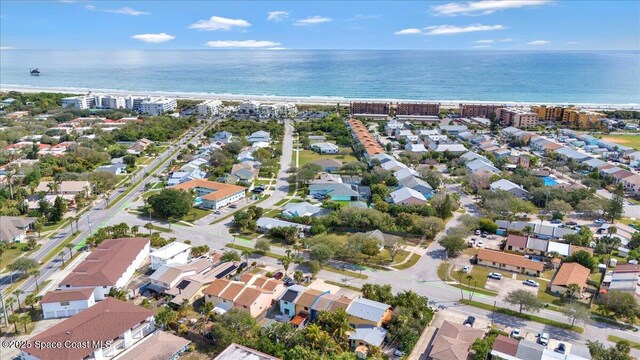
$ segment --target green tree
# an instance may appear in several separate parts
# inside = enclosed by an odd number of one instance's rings
[[[620,291],[611,291],[599,298],[598,303],[607,313],[610,313],[619,318],[626,319],[631,322],[634,322],[640,313],[640,307],[637,302],[636,302],[632,293]]]
[[[258,241],[257,239],[255,246],[255,250],[260,253],[263,254],[267,253],[270,249],[270,243],[268,240],[264,239],[259,239]]]
[[[373,284],[364,284],[362,287],[362,293],[364,298],[388,304],[392,303],[394,300],[394,296],[392,292],[391,286],[387,284],[383,285]]]
[[[39,264],[37,260],[29,258],[17,258],[12,264],[8,265],[8,269],[12,271],[16,271],[25,274],[29,273],[31,270],[36,268]]]
[[[448,257],[454,257],[460,254],[463,250],[467,248],[467,244],[464,239],[460,236],[455,234],[448,234],[439,240],[439,244],[444,248],[447,253]]]
[[[608,348],[598,341],[587,340],[587,344],[592,360],[631,360],[630,351],[630,344],[625,340],[620,341],[614,346]]]
[[[571,319],[571,326],[573,326],[576,322],[580,322],[585,323],[589,322],[591,318],[591,311],[585,306],[579,303],[574,302],[567,305],[563,308],[563,312],[565,316]]]
[[[113,297],[120,300],[125,301],[127,300],[127,294],[126,289],[122,288],[120,288],[112,287],[109,291],[108,296]]]
[[[322,265],[326,264],[331,258],[333,258],[334,254],[333,250],[328,246],[323,244],[317,244],[312,247],[309,252],[310,259],[318,261]]]
[[[360,250],[362,254],[366,255],[369,259],[373,256],[379,255],[380,251],[380,242],[378,239],[371,237],[367,237],[364,241]]]
[[[228,251],[224,251],[221,257],[221,261],[225,262],[234,261],[240,261],[240,256],[236,251],[230,250],[226,250]]]
[[[587,268],[592,272],[597,266],[597,261],[589,252],[582,250],[578,251],[573,253],[573,254],[566,258],[565,262],[570,263],[574,262],[579,264]]]
[[[155,214],[163,218],[170,218],[168,217],[180,218],[184,217],[190,210],[193,204],[194,197],[190,192],[171,189],[163,189],[160,193],[149,197],[148,201]]]
[[[607,211],[612,223],[613,223],[615,219],[620,219],[624,209],[624,192],[622,184],[618,184],[618,185],[613,193],[613,196],[610,201],[608,206]]]
[[[515,306],[519,306],[519,310],[520,314],[524,310],[528,312],[538,312],[542,308],[543,304],[540,300],[538,300],[535,294],[527,290],[519,289],[520,290],[515,290],[508,293],[505,299],[506,302]]]
[[[213,303],[205,300],[202,307],[202,311],[203,317],[205,321],[208,321],[210,317],[214,307]]]
[[[156,314],[155,319],[155,323],[162,329],[169,328],[173,326],[176,322],[178,318],[177,313],[169,307],[164,307]]]
[[[20,315],[17,313],[12,313],[12,314],[8,316],[8,321],[9,323],[14,325],[14,331],[17,335],[18,332],[18,328],[17,325],[20,321]]]

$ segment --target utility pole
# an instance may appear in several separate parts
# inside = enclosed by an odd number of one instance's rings
[[[8,316],[4,299],[4,294],[3,296],[2,291],[0,291],[0,299],[3,310],[3,315],[5,327],[7,327],[9,326],[8,321]]]

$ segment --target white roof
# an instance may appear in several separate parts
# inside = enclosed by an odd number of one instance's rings
[[[191,245],[175,241],[174,241],[157,250],[153,251],[150,255],[157,258],[162,259],[168,259],[174,256],[191,248]]]
[[[569,244],[562,243],[550,241],[548,245],[547,252],[556,252],[562,256],[568,256],[569,254]]]
[[[500,179],[490,184],[490,188],[493,190],[501,190],[508,191],[514,188],[517,188],[522,190],[526,192],[526,190],[522,189],[519,185],[512,182],[506,179]]]
[[[426,202],[427,200],[422,193],[407,187],[404,187],[391,193],[390,196],[394,203],[398,203],[411,198],[415,198],[422,201]]]

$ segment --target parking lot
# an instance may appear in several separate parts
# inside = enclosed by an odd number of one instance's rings
[[[491,249],[494,250],[500,250],[501,242],[507,238],[497,235],[489,235],[483,238],[483,237],[473,234],[475,235],[470,236],[466,239],[470,247]]]
[[[517,290],[524,290],[532,292],[536,297],[537,295],[538,288],[532,286],[524,285],[522,280],[518,280],[515,273],[510,273],[503,271],[503,278],[499,280],[488,278],[485,287],[486,289],[496,291],[500,299],[504,299],[508,293]],[[511,275],[511,278],[508,276]]]

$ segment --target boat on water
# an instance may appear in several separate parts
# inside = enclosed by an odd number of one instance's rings
[[[31,76],[40,76],[41,74],[41,70],[40,72],[39,68],[34,68],[36,69],[30,69],[30,72]]]

